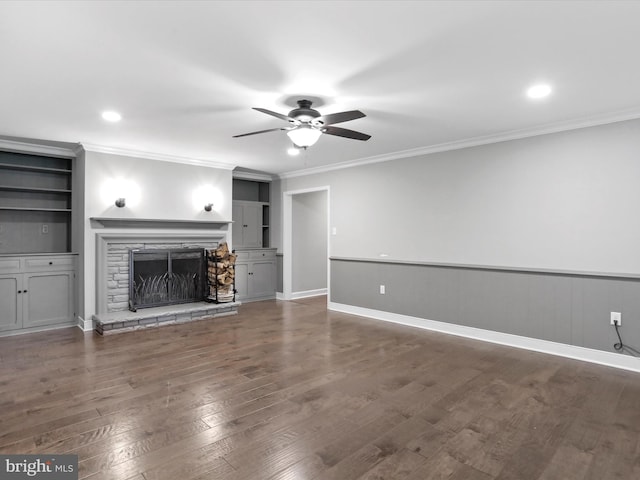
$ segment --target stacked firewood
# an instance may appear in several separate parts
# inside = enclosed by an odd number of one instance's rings
[[[228,302],[233,300],[234,296],[234,284],[236,255],[229,251],[227,243],[223,242],[214,250],[207,250],[209,290],[210,298],[215,299],[219,302]]]

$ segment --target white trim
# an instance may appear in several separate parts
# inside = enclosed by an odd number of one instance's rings
[[[324,186],[288,191],[283,192],[282,197],[283,236],[282,240],[283,246],[283,285],[282,300],[290,300],[293,298],[292,285],[292,257],[293,215],[293,195],[325,191],[327,204],[327,223],[326,227],[327,243],[327,291],[330,291],[330,263],[329,259],[331,255],[330,220],[331,216],[330,191],[330,186],[326,185]]]
[[[208,167],[229,170],[233,170],[237,165],[218,162],[208,159],[196,158],[153,152],[142,151],[85,143],[81,143],[86,152],[102,153],[137,158],[141,158],[162,161]]]
[[[318,296],[326,295],[328,290],[327,288],[322,288],[320,289],[316,289],[304,291],[292,292],[291,296],[291,300],[299,299]]]
[[[77,326],[72,323],[65,323],[67,324],[54,325],[37,327],[33,327],[29,329],[18,329],[14,330],[0,331],[0,337],[5,337],[22,335],[49,331],[67,328],[73,328]]]
[[[609,352],[526,337],[436,321],[349,305],[332,302],[328,302],[328,309],[330,310],[399,324],[473,339],[503,345],[549,354],[636,372],[640,372],[640,358]]]
[[[285,300],[284,296],[282,292],[276,292],[276,300]]]
[[[268,174],[254,172],[238,171],[233,171],[233,179],[250,180],[268,182],[272,182],[274,178],[272,175]]]
[[[74,149],[37,144],[0,139],[0,150],[10,151],[18,153],[23,153],[38,154],[48,156],[68,158],[75,158],[76,156]]]
[[[533,128],[514,130],[498,134],[476,137],[411,149],[398,151],[364,158],[311,168],[282,173],[277,176],[283,179],[309,175],[393,160],[473,147],[543,135],[625,121],[634,120],[640,118],[640,112],[635,110],[614,113],[606,116],[590,117],[568,122],[557,122]]]
[[[78,316],[77,321],[77,327],[84,332],[90,331],[94,330],[95,326],[93,320],[86,320],[84,319],[80,316]]]

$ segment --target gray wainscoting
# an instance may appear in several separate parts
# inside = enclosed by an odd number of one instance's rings
[[[331,302],[527,337],[611,352],[615,352],[613,345],[618,341],[614,328],[610,324],[610,312],[622,312],[622,326],[620,330],[625,345],[640,351],[640,277],[600,274],[584,274],[576,272],[533,271],[484,267],[446,265],[339,258],[331,258]],[[386,295],[379,294],[379,285],[385,285]],[[625,350],[625,354],[639,356],[631,350]]]

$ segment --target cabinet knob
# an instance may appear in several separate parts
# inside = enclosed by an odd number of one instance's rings
[[[49,265],[53,265],[53,262],[51,261],[50,260]]]
[[[17,293],[20,294],[23,292],[20,290],[18,290]]]
[[[27,292],[26,288],[24,291],[23,289],[23,293],[27,293]]]

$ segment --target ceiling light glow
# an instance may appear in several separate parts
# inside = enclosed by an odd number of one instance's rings
[[[287,150],[287,153],[291,156],[295,156],[299,155],[300,151],[300,148],[293,146]]]
[[[527,97],[534,99],[538,99],[546,97],[550,94],[552,90],[550,85],[546,84],[538,84],[530,87],[527,91]]]
[[[118,122],[122,119],[121,115],[117,112],[113,111],[105,111],[102,113],[102,117],[105,121],[112,122]]]
[[[291,140],[295,145],[299,147],[304,148],[314,145],[317,141],[322,133],[321,131],[317,129],[307,125],[303,124],[296,128],[288,131],[287,134]]]

